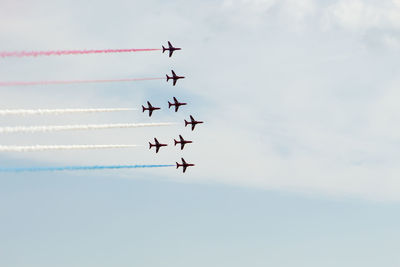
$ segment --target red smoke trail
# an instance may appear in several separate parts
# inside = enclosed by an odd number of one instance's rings
[[[124,53],[139,52],[158,51],[162,49],[106,49],[104,50],[71,50],[49,51],[27,51],[5,52],[0,52],[0,57],[23,57],[34,56],[32,57],[40,56],[65,55],[88,54],[112,53]]]
[[[43,85],[64,84],[68,84],[89,83],[101,83],[122,82],[129,82],[142,81],[153,80],[157,80],[166,79],[164,78],[129,78],[127,79],[118,79],[96,80],[80,80],[58,81],[34,81],[28,82],[21,81],[7,82],[0,82],[0,87],[11,86],[24,86]]]

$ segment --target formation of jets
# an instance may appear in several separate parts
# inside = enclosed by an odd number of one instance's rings
[[[185,124],[185,127],[189,125],[191,125],[191,130],[194,131],[196,125],[204,123],[203,121],[198,121],[194,119],[192,115],[190,115],[190,121],[184,120]],[[149,111],[149,117],[151,117],[153,113],[154,110],[159,110],[162,108],[152,106],[152,105],[148,100],[147,103],[148,107],[146,107],[142,105],[142,112]],[[187,105],[187,103],[180,103],[175,97],[173,98],[175,102],[173,105],[172,103],[168,101],[169,107],[170,108],[171,106],[175,106],[175,112],[177,112],[179,108],[179,106],[183,105]]]
[[[184,102],[179,102],[176,97],[173,97],[173,101],[168,101],[168,108],[174,107],[175,112],[178,112],[180,107],[188,104]],[[154,143],[149,142],[149,149],[155,148],[155,153],[158,153],[161,148],[168,146],[168,144],[160,143],[157,138],[154,138]],[[160,107],[156,107],[152,105],[148,100],[146,108],[143,104],[142,107],[142,113],[148,111],[149,118],[153,115],[153,111],[162,109]],[[183,150],[187,144],[194,143],[190,140],[185,140],[180,134],[178,140],[174,139],[174,146],[180,145],[180,150]],[[174,51],[181,50],[181,48],[175,47],[168,40],[168,47],[162,46],[162,51],[164,54],[167,50],[169,53],[169,57],[173,56]],[[177,75],[172,69],[170,77],[167,73],[166,76],[167,83],[171,79],[173,82],[174,87],[179,79],[183,79],[186,77]],[[191,114],[190,117],[190,121],[184,120],[186,126],[191,125],[191,130],[194,131],[196,125],[204,123],[203,121],[196,121]],[[182,167],[183,173],[185,173],[187,168],[190,167],[195,166],[195,164],[187,163],[182,157],[181,159],[182,163],[176,162],[176,168]]]
[[[182,150],[184,149],[186,144],[189,144],[194,142],[190,140],[186,140],[181,136],[183,135],[179,135],[179,140],[174,139],[174,146],[180,145],[180,149]],[[175,112],[178,112],[180,106],[187,105],[187,103],[181,102],[178,101],[176,97],[173,97],[173,102],[168,101],[168,106],[169,110],[173,105],[175,108]],[[151,149],[155,146],[155,152],[158,153],[161,147],[164,147],[169,145],[167,144],[161,143],[156,139],[158,138],[154,138],[154,144],[150,142],[149,143],[149,149]],[[162,109],[159,107],[154,107],[148,100],[147,103],[147,107],[146,107],[142,105],[142,112],[148,111],[149,113],[149,117],[151,117],[153,112],[153,111]],[[184,120],[185,124],[185,127],[189,125],[191,125],[192,132],[195,128],[197,124],[201,124],[205,122],[201,121],[198,121],[194,119],[192,115],[190,115],[190,121]],[[183,173],[186,173],[185,172],[188,167],[195,166],[194,164],[188,164],[182,157],[182,164],[178,163],[175,164],[177,164],[177,168],[182,167],[183,169]]]

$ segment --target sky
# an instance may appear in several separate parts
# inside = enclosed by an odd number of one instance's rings
[[[398,239],[399,163],[399,104],[400,0],[319,0],[134,1],[19,1],[1,0],[0,5],[0,51],[141,48],[159,48],[169,40],[183,49],[170,58],[158,51],[142,53],[24,58],[4,58],[0,60],[0,81],[17,81],[162,77],[172,69],[187,77],[174,87],[162,80],[127,83],[15,87],[0,87],[0,109],[23,108],[70,108],[139,107],[148,100],[164,109],[149,118],[137,111],[108,114],[90,114],[51,116],[0,117],[0,126],[103,123],[178,122],[176,126],[146,129],[126,129],[25,134],[2,134],[1,145],[128,144],[146,145],[153,137],[169,143],[180,134],[195,142],[186,150],[167,148],[156,155],[145,147],[122,150],[0,153],[1,167],[134,164],[174,164],[181,156],[197,165],[184,175],[173,168],[152,170],[123,170],[87,172],[0,174],[0,266],[133,266],[242,266],[246,265],[303,266],[398,266],[400,260],[395,246]],[[190,104],[177,114],[165,108],[173,96]],[[183,126],[183,119],[191,115],[206,122],[193,132]]]

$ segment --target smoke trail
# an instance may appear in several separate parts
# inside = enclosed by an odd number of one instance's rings
[[[126,148],[131,148],[142,147],[142,145],[45,145],[23,146],[4,146],[0,145],[0,152],[29,152],[40,151],[63,150],[81,150],[92,149],[90,150],[97,149],[103,149]]]
[[[150,127],[167,126],[178,125],[175,123],[165,122],[167,123],[138,123],[104,124],[82,125],[65,125],[43,126],[28,126],[6,127],[0,127],[0,134],[5,133],[23,133],[28,132],[32,133],[37,132],[66,131],[77,130],[91,130],[106,129],[127,128]]]
[[[96,80],[79,80],[57,81],[30,81],[26,82],[22,81],[0,82],[0,86],[2,87],[9,86],[24,86],[45,85],[66,84],[92,83],[102,83],[123,82],[133,82],[140,81],[157,80],[166,79],[162,77],[157,77],[155,78],[138,78],[118,79]]]
[[[76,166],[54,167],[41,167],[19,168],[0,168],[0,172],[10,172],[14,173],[27,172],[44,172],[65,171],[76,171],[99,170],[105,170],[110,169],[108,170],[117,169],[125,169],[148,168],[153,168],[172,167],[176,165],[112,165],[110,166]]]
[[[104,49],[102,50],[69,50],[47,51],[24,51],[4,52],[0,52],[0,57],[27,57],[31,56],[35,57],[40,56],[47,56],[58,55],[56,56],[65,55],[90,54],[111,53],[124,53],[141,52],[158,51],[162,49]]]
[[[132,108],[100,108],[98,109],[14,109],[10,110],[8,109],[4,110],[0,110],[0,116],[11,115],[41,115],[50,114],[57,115],[61,114],[82,113],[90,113],[109,112],[130,111],[135,111],[138,109]]]

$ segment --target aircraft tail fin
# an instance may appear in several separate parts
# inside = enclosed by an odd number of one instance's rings
[[[174,145],[176,146],[178,142],[178,141],[174,139]]]
[[[162,47],[163,49],[163,54],[166,50],[166,49],[163,45]]]
[[[169,108],[171,108],[172,104],[172,102],[171,104],[168,100]]]
[[[149,148],[150,150],[153,146],[150,141],[149,143]]]
[[[178,169],[180,165],[177,161],[176,164],[176,169]]]
[[[170,78],[167,74],[166,76],[167,80],[167,83],[171,77]]]
[[[142,112],[145,112],[146,108],[142,105]]]
[[[187,120],[183,120],[185,121],[185,128],[188,124]]]

